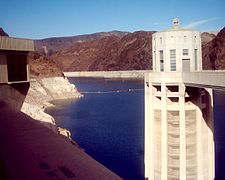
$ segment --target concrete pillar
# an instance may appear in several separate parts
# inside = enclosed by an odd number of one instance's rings
[[[204,89],[209,93],[209,98],[208,96],[209,102],[208,100],[209,104],[207,104],[208,108],[207,107],[209,115],[208,113],[208,117],[207,115],[208,121],[210,121],[211,129],[208,130],[208,151],[209,157],[208,155],[209,173],[209,179],[214,179],[215,175],[215,157],[214,159],[215,151],[215,147],[213,135],[214,131],[213,110],[213,90],[209,88]]]
[[[164,81],[163,83],[162,81],[161,86],[161,121],[161,180],[166,180],[168,175],[168,131],[167,113],[167,89]]]
[[[145,178],[152,179],[154,179],[154,110],[153,105],[154,107],[153,98],[153,88],[152,84],[149,80],[149,74],[146,74],[145,77]]]
[[[180,141],[180,178],[178,179],[182,180],[186,180],[186,133],[185,116],[185,88],[184,84],[180,84],[179,87],[179,119]]]
[[[202,137],[202,133],[203,129],[202,124],[204,121],[203,116],[202,118],[201,103],[201,96],[199,96],[198,98],[197,96],[196,117],[196,134],[197,138],[196,142],[197,154],[197,180],[203,180],[203,152],[202,148],[203,146]]]

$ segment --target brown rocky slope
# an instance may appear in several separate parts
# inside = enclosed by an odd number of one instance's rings
[[[65,48],[74,45],[74,44],[79,42],[80,43],[88,41],[96,40],[100,39],[104,37],[113,36],[113,35],[116,36],[121,37],[127,34],[128,34],[128,32],[116,31],[113,31],[109,32],[102,32],[91,34],[82,35],[63,37],[54,37],[45,39],[35,40],[34,39],[35,45],[35,50],[40,53],[40,54],[49,56],[53,54],[55,52],[63,48]]]
[[[31,77],[41,77],[39,78],[46,77],[58,77],[63,75],[61,70],[58,67],[55,62],[50,60],[50,59],[45,56],[44,56],[37,52],[30,52],[28,57]]]
[[[100,39],[89,41],[76,43],[72,46],[60,50],[52,55],[51,57],[59,66],[63,71],[83,71],[114,70],[132,70],[147,69],[151,68],[151,39],[153,32],[137,31],[139,32],[129,33],[121,37],[115,36],[115,35],[104,37]]]
[[[202,56],[203,58],[203,68],[206,69],[213,69],[218,70],[225,69],[225,26],[217,35],[213,40],[203,46],[202,50],[203,54]]]
[[[87,71],[110,70],[140,70],[151,69],[152,64],[151,39],[153,32],[140,31],[132,33],[117,31],[110,32],[107,32],[76,36],[51,38],[40,40],[35,40],[35,47],[37,52],[30,53],[30,63],[32,76],[62,76],[61,70],[66,71]],[[203,65],[203,69],[224,69],[225,64],[224,62],[225,54],[224,56],[225,47],[224,43],[225,39],[225,31],[224,28],[215,36],[214,34],[205,32],[201,34],[202,41]],[[1,27],[0,30],[0,35],[8,36]],[[44,54],[43,50],[43,46],[45,46],[47,50],[47,54]]]
[[[56,62],[59,67],[64,71],[99,71],[104,70],[108,71],[113,70],[143,70],[152,68],[152,49],[151,40],[153,32],[138,31],[133,33],[128,33],[122,36],[115,36],[113,35],[89,41],[82,42],[78,42],[71,46],[59,50],[51,56],[51,59]],[[220,30],[222,31],[216,36],[210,33],[205,33],[207,32],[201,34],[202,41],[203,63],[203,69],[225,69],[223,59],[224,46],[223,43],[225,39],[223,33],[224,35],[224,30]]]

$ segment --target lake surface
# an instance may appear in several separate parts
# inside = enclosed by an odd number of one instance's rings
[[[72,133],[72,137],[87,153],[120,176],[125,179],[134,180],[144,179],[144,91],[139,89],[143,89],[143,81],[137,80],[106,79],[94,78],[71,78],[69,82],[76,84],[76,86],[80,92],[94,92],[89,94],[85,94],[83,98],[73,100],[55,101],[56,107],[47,109],[47,112],[54,116],[55,119],[58,126],[67,128]],[[214,130],[215,152],[215,172],[216,180],[225,179],[225,109],[225,91],[220,91],[216,90],[214,93]],[[137,89],[137,91],[129,91],[129,89]],[[116,90],[120,90],[122,91],[117,93]],[[102,92],[111,92],[109,93],[97,93]]]
[[[215,151],[215,179],[218,180],[224,180],[225,178],[225,91],[223,91],[215,90],[213,94],[214,108],[214,131]]]
[[[74,140],[90,155],[95,159],[120,176],[125,179],[138,180],[144,179],[144,90],[143,80],[104,79],[98,78],[69,78],[70,82],[76,84],[77,89],[81,92],[92,92],[77,100],[55,101],[56,107],[46,110],[49,114],[53,115],[58,126],[68,129],[71,133]],[[105,93],[98,93],[99,91]]]

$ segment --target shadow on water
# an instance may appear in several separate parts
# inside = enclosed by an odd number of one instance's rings
[[[214,90],[213,96],[214,100],[214,129],[215,149],[215,174],[216,180],[220,180],[225,179],[225,91]]]
[[[59,126],[64,127],[71,131],[73,139],[89,154],[95,159],[113,171],[124,179],[135,180],[144,179],[144,91],[129,91],[131,92],[89,94],[85,94],[84,97],[77,100],[64,102],[65,104],[58,102],[56,108],[46,110],[55,117],[56,121]],[[75,84],[79,91],[83,92],[92,91],[109,91],[135,89],[143,89],[143,81],[139,80],[117,80],[93,78],[71,78],[70,81]]]

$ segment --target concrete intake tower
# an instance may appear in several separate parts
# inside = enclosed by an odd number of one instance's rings
[[[198,86],[193,86],[187,83],[187,79],[192,72],[202,72],[202,66],[201,38],[199,32],[194,30],[180,28],[179,21],[176,17],[173,21],[173,27],[167,30],[154,33],[152,39],[153,72],[146,73],[145,78],[145,178],[151,180],[165,180],[169,179],[174,180],[210,180],[214,179],[214,152],[213,129],[213,116],[212,89]]]

